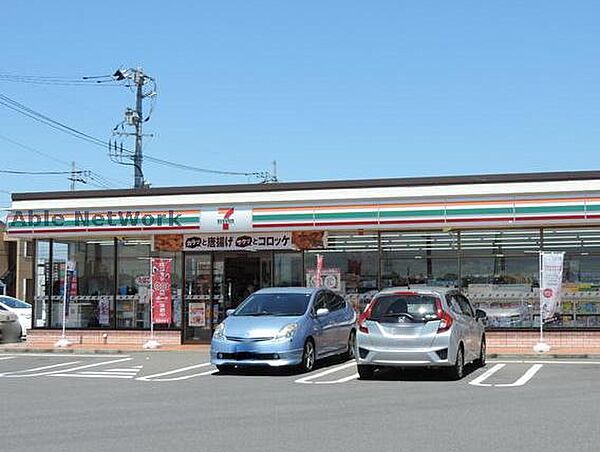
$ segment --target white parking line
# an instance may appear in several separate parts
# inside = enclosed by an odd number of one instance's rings
[[[185,376],[162,379],[156,377],[160,377],[180,373],[189,370],[201,368],[210,366],[212,364],[209,362],[199,364],[176,369],[160,373],[139,377],[135,380],[142,381],[176,381],[188,379],[196,377],[204,376],[216,373],[217,372],[216,368],[209,371]]]
[[[513,383],[509,384],[496,384],[495,387],[513,387],[522,386],[528,382],[543,366],[543,364],[535,364],[529,368],[518,380]]]
[[[97,363],[90,364],[67,369],[56,370],[48,372],[42,372],[31,374],[15,374],[17,373],[3,374],[2,376],[9,378],[17,378],[32,377],[49,375],[62,373],[71,372],[78,370],[100,366],[120,362],[129,361],[134,358],[122,358],[116,360],[104,361]],[[29,371],[30,372],[34,371],[31,368]],[[53,366],[58,368],[58,365]],[[42,370],[41,368],[36,370]]]
[[[135,376],[123,375],[113,375],[93,374],[89,374],[85,375],[80,373],[74,373],[72,374],[67,373],[63,374],[54,374],[48,375],[54,377],[64,377],[87,378],[106,378],[129,379],[133,379]]]
[[[493,385],[482,382],[486,380],[501,369],[507,365],[505,364],[497,364],[485,372],[479,376],[470,381],[469,384],[477,386],[482,386],[489,387]]]
[[[10,354],[6,354],[0,353],[0,357],[4,356],[23,357],[59,357],[82,358],[103,358],[101,359],[110,358],[128,357],[131,355],[123,354],[91,354],[69,353],[56,353],[52,352],[42,353],[34,353],[24,352],[17,355],[14,353]]]
[[[0,372],[0,377],[6,376],[8,377],[18,373],[19,374],[24,374],[37,371],[50,369],[53,368],[62,367],[79,363],[80,361],[72,361],[68,362],[62,363],[33,368],[9,372],[5,374],[1,373]]]
[[[2,356],[1,358],[0,356],[0,360],[7,360],[14,359],[17,357],[13,356]]]
[[[542,368],[544,364],[534,364],[520,377],[513,383],[505,384],[498,384],[482,383],[494,374],[506,366],[506,362],[501,364],[497,364],[479,376],[470,381],[469,384],[477,386],[488,387],[515,387],[522,386],[529,382],[538,371]]]
[[[295,383],[306,384],[325,384],[342,383],[345,381],[349,381],[358,377],[357,373],[356,376],[352,375],[353,378],[346,377],[332,382],[325,382],[321,383],[312,381],[312,380],[334,373],[357,365],[355,362],[351,362],[327,370],[319,373],[306,376],[301,378],[294,381]]]

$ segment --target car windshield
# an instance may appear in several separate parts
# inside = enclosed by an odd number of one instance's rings
[[[378,297],[374,303],[369,320],[385,322],[396,322],[399,317],[404,317],[414,321],[422,321],[433,320],[437,318],[436,297],[430,295],[408,294],[392,294]]]
[[[31,308],[30,304],[14,298],[10,297],[0,296],[0,302],[11,308],[21,309],[22,308]]]
[[[311,293],[263,293],[261,294],[253,294],[240,305],[233,315],[236,316],[302,316],[306,311],[310,301]]]

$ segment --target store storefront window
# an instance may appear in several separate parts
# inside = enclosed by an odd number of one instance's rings
[[[118,271],[116,305],[116,320],[117,328],[150,328],[150,322],[150,247],[150,241],[142,239],[119,240],[117,248],[117,265]]]
[[[305,252],[305,272],[306,284],[310,287],[316,284],[315,278],[317,271],[317,254],[321,255],[323,259],[323,267],[321,271],[321,286],[329,288],[340,294],[357,309],[362,309],[377,291],[379,274],[378,234],[374,233],[367,234],[353,233],[336,233],[328,235],[327,246],[324,250],[313,250]]]
[[[382,287],[407,286],[405,285],[454,286],[458,283],[458,233],[432,232],[427,233],[395,232],[381,232],[382,266]]]
[[[304,284],[303,269],[303,258],[301,253],[275,253],[274,258],[274,285],[277,287],[284,287],[303,286]]]
[[[561,251],[565,253],[563,271],[562,301],[558,322],[549,325],[557,327],[600,328],[600,229],[590,228],[580,228],[576,229],[545,229],[543,233],[545,251]]]
[[[541,245],[541,233],[539,229],[524,230],[482,231],[460,231],[461,263],[461,287],[477,307],[485,310],[488,315],[488,326],[517,328],[534,326],[539,305],[537,301],[539,282],[539,252]]]
[[[114,241],[110,239],[99,240],[61,241],[53,241],[52,288],[52,327],[62,327],[63,304],[66,290],[68,297],[68,304],[65,314],[67,328],[111,328],[111,318],[113,310],[114,280]],[[65,282],[65,276],[68,263],[73,267],[73,275]]]

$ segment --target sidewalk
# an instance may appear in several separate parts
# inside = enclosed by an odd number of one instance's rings
[[[53,342],[30,344],[26,342],[11,344],[0,344],[0,353],[80,353],[103,354],[113,354],[139,352],[152,352],[159,351],[178,352],[182,351],[204,353],[209,351],[210,344],[203,344],[165,345],[153,350],[148,350],[137,344],[75,344],[66,348],[55,348]],[[488,358],[545,358],[558,359],[562,358],[569,359],[600,359],[600,347],[580,347],[576,348],[556,347],[544,354],[535,353],[530,347],[488,347]]]

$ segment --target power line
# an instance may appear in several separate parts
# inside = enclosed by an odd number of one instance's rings
[[[8,170],[0,169],[0,173],[8,174],[21,175],[56,175],[71,174],[71,171],[37,171],[15,170]],[[81,170],[77,173],[83,173]]]
[[[74,78],[75,77],[52,76],[26,75],[4,73],[0,73],[0,81],[43,85],[74,86],[119,86],[119,85],[112,76],[97,76]]]
[[[48,153],[27,145],[1,134],[0,135],[0,139],[10,143],[23,149],[45,157],[63,165],[68,166],[72,164],[64,160],[58,158]],[[87,168],[83,168],[89,175],[93,175],[102,181],[104,185],[120,186],[124,185],[126,186],[129,184],[126,182],[104,176],[101,174]]]
[[[107,149],[112,152],[110,141],[105,141],[90,135],[51,118],[30,108],[23,104],[5,95],[0,93],[0,104],[14,111],[52,128],[100,147]],[[239,172],[208,169],[170,161],[146,154],[145,159],[154,163],[184,170],[208,174],[212,174],[234,176],[259,177],[268,180],[270,176],[270,172]],[[135,156],[135,151],[125,148],[121,144],[119,151],[127,153],[129,157]],[[116,149],[116,142],[114,144]]]

